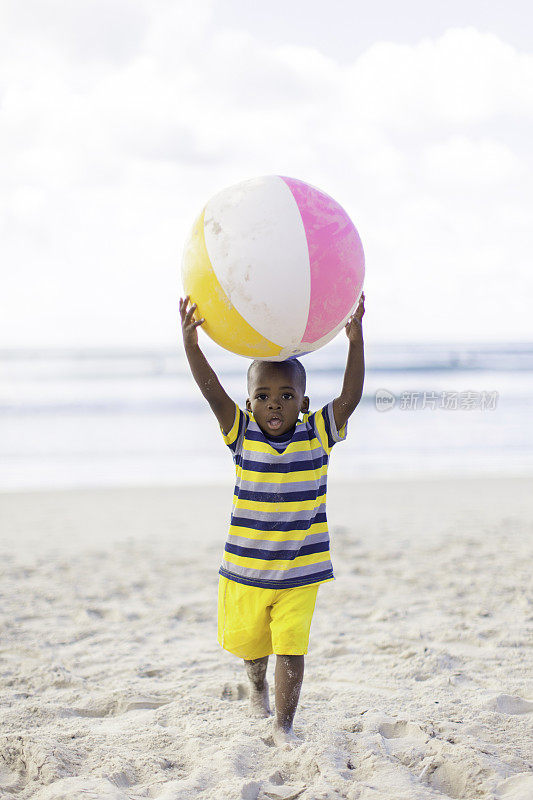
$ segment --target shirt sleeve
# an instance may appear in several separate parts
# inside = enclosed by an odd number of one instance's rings
[[[244,411],[235,403],[235,416],[233,426],[227,434],[224,433],[221,425],[220,428],[224,441],[232,452],[234,457],[241,453],[244,437],[244,435],[249,423],[250,417],[247,411]]]
[[[320,442],[325,452],[329,455],[335,443],[345,440],[347,435],[347,422],[343,425],[341,429],[337,431],[333,410],[333,400],[309,416],[309,424],[311,425],[315,435]]]

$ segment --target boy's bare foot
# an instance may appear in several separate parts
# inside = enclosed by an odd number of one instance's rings
[[[248,677],[250,681],[250,713],[255,717],[269,717],[271,713],[269,702],[269,697],[268,684],[265,677],[268,664],[269,655],[256,659],[244,661]]]
[[[267,717],[271,716],[271,711],[269,701],[269,692],[267,680],[264,680],[263,688],[260,692],[252,685],[250,689],[250,706],[249,706],[252,716],[257,717]]]
[[[274,721],[272,728],[272,732],[274,743],[283,750],[291,750],[302,742],[302,739],[295,734],[291,726],[290,728],[284,728],[280,726]]]

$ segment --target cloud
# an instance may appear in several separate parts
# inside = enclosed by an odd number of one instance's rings
[[[372,46],[347,70],[349,87],[365,118],[375,123],[383,124],[390,130],[396,129],[414,134],[420,129],[424,131],[444,126],[447,130],[488,121],[501,114],[511,114],[516,117],[531,119],[533,115],[533,56],[519,53],[492,33],[479,32],[474,27],[460,29],[449,29],[437,40],[425,39],[413,46],[382,42]]]
[[[23,3],[12,0],[6,0],[3,4],[3,41],[16,59],[17,53],[29,55],[34,47],[52,50],[68,61],[79,62],[102,61],[117,65],[128,61],[139,52],[149,19],[147,4],[139,0],[59,0],[27,0]],[[9,47],[9,42],[14,42],[14,47]]]
[[[454,135],[444,142],[439,142],[426,147],[422,155],[422,172],[427,181],[434,185],[446,187],[470,187],[474,185],[481,191],[520,179],[524,166],[519,158],[508,145],[501,142],[488,139],[473,140],[464,136]]]
[[[508,336],[526,335],[530,327],[525,291],[531,288],[530,272],[532,192],[524,178],[532,169],[530,128],[533,116],[533,56],[520,53],[494,35],[469,28],[448,30],[440,37],[409,45],[377,41],[352,63],[344,65],[308,46],[261,44],[250,32],[214,26],[211,2],[141,2],[46,2],[5,4],[0,83],[0,201],[3,263],[10,264],[4,287],[14,298],[0,320],[2,340],[8,343],[168,343],[174,340],[181,247],[193,220],[210,195],[227,185],[258,174],[279,173],[301,178],[323,188],[346,207],[359,228],[367,257],[367,299],[376,298],[366,326],[378,338],[417,338],[431,321],[434,338],[450,335],[446,311],[452,298],[458,304],[454,336],[493,334],[492,300],[504,266],[511,261],[515,310],[504,326]]]

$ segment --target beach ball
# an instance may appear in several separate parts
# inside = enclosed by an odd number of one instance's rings
[[[251,358],[280,361],[300,356],[318,349],[336,336],[357,306],[364,280],[364,253],[358,232],[345,210],[331,196],[301,180],[275,175],[247,180],[224,189],[210,199],[197,218],[185,246],[182,264],[182,281],[184,290],[197,305],[195,319],[206,318],[201,328],[218,344],[230,351]]]

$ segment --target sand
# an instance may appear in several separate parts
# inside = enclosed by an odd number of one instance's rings
[[[533,603],[531,592],[533,537],[533,480],[527,477],[360,481],[330,486],[328,509],[336,581],[320,587],[294,729],[303,742],[288,753],[273,745],[270,719],[252,719],[248,713],[248,688],[242,661],[222,649],[216,641],[217,576],[231,506],[231,488],[146,488],[0,494],[2,579],[0,586],[0,795],[4,798],[77,798],[185,800],[268,800],[486,798],[533,799]],[[268,671],[272,708],[274,704],[274,660],[271,655]]]

